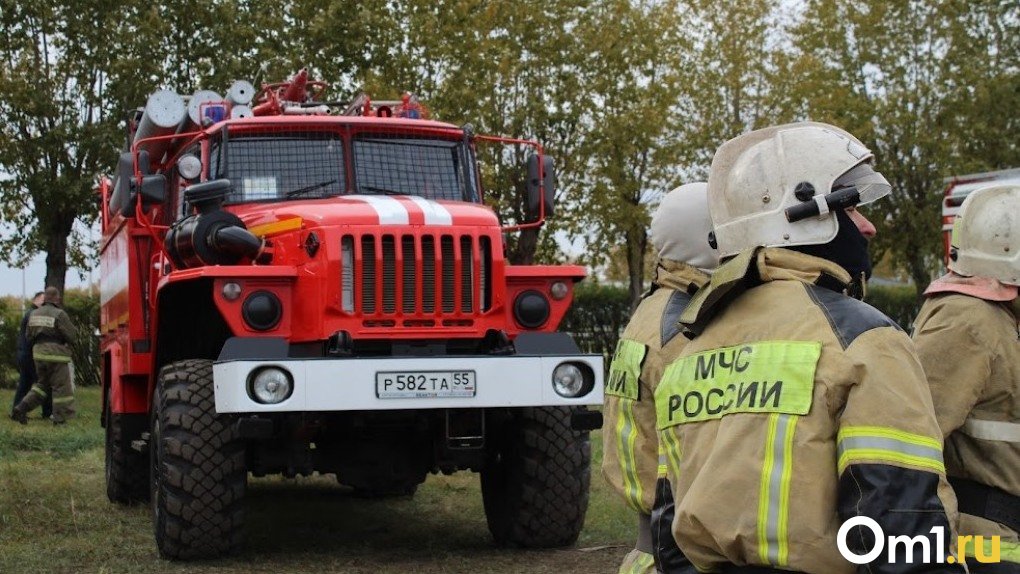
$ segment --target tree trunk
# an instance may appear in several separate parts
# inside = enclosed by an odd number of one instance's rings
[[[629,285],[629,297],[631,314],[636,309],[643,293],[644,261],[647,242],[647,232],[642,225],[639,229],[633,229],[626,234],[627,244],[626,250]]]
[[[520,231],[517,242],[509,254],[509,263],[517,265],[530,265],[534,263],[538,244],[538,235],[541,228],[528,228]]]
[[[909,258],[908,266],[911,278],[913,280],[916,291],[916,295],[919,305],[923,298],[923,292],[927,287],[931,280],[931,271],[925,263],[923,256],[916,254]]]
[[[57,288],[63,296],[67,267],[67,254],[68,240],[75,218],[75,213],[64,210],[53,210],[40,215],[40,227],[45,230],[46,252],[46,266],[45,287],[53,286]]]
[[[48,238],[47,245],[45,287],[55,286],[63,295],[65,284],[65,280],[67,268],[66,256],[67,246],[67,235],[60,236],[56,234]]]

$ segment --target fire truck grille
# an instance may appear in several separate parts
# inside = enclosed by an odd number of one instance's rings
[[[341,241],[341,269],[342,305],[345,312],[379,316],[440,316],[481,313],[489,309],[491,302],[491,238],[466,235],[409,235],[376,235],[344,236]],[[435,324],[408,322],[404,324],[420,325]],[[388,326],[394,323],[385,322],[378,325]]]

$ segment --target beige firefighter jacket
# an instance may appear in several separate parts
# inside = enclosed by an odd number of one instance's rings
[[[874,519],[889,533],[928,537],[934,547],[933,526],[943,526],[948,547],[956,502],[944,476],[940,435],[922,370],[909,337],[878,310],[817,283],[845,287],[851,279],[841,267],[826,260],[779,248],[760,248],[740,254],[715,271],[711,284],[700,291],[681,319],[686,326],[702,331],[670,361],[655,392],[658,426],[676,502],[673,532],[680,549],[700,571],[719,571],[729,564],[770,566],[813,574],[850,574],[858,570],[837,551],[837,533],[844,520],[861,515]],[[930,571],[919,565],[884,566],[885,554],[864,569],[872,573]],[[860,555],[872,548],[861,544],[862,530],[854,529],[846,541]],[[947,566],[944,572],[963,572],[959,565]]]
[[[930,386],[939,424],[946,439],[945,460],[948,474],[1000,489],[1014,496],[1020,496],[1020,330],[1017,317],[1008,303],[988,301],[962,294],[947,293],[931,296],[925,301],[915,322],[913,337]],[[960,534],[1000,535],[1006,541],[1017,542],[1017,533],[997,523],[964,513],[961,517]]]
[[[75,327],[66,312],[57,305],[47,302],[40,307],[32,311],[29,317],[26,330],[27,338],[32,346],[33,358],[37,361],[62,362],[71,362],[71,346],[76,334]]]
[[[623,497],[630,507],[642,514],[649,514],[653,506],[658,463],[657,454],[658,439],[655,427],[654,388],[661,376],[664,366],[660,355],[663,343],[673,343],[672,348],[681,349],[688,339],[679,334],[678,318],[694,291],[708,281],[708,275],[689,265],[660,259],[652,290],[644,297],[632,316],[617,346],[604,392],[604,451],[602,472],[609,485]]]

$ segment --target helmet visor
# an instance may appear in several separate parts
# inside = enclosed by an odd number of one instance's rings
[[[859,205],[870,203],[891,194],[891,186],[884,176],[878,172],[868,163],[861,163],[848,171],[835,180],[831,192],[852,187],[857,189],[860,198]]]

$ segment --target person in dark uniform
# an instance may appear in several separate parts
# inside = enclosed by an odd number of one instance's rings
[[[43,302],[43,292],[36,292],[32,299],[32,307],[26,311],[22,318],[17,338],[16,359],[16,364],[19,371],[19,383],[16,389],[12,405],[12,410],[27,395],[32,385],[37,381],[37,376],[29,342],[27,338],[27,324],[31,312],[41,306]],[[42,413],[44,418],[49,418],[52,413],[52,398],[48,397],[43,404]]]

